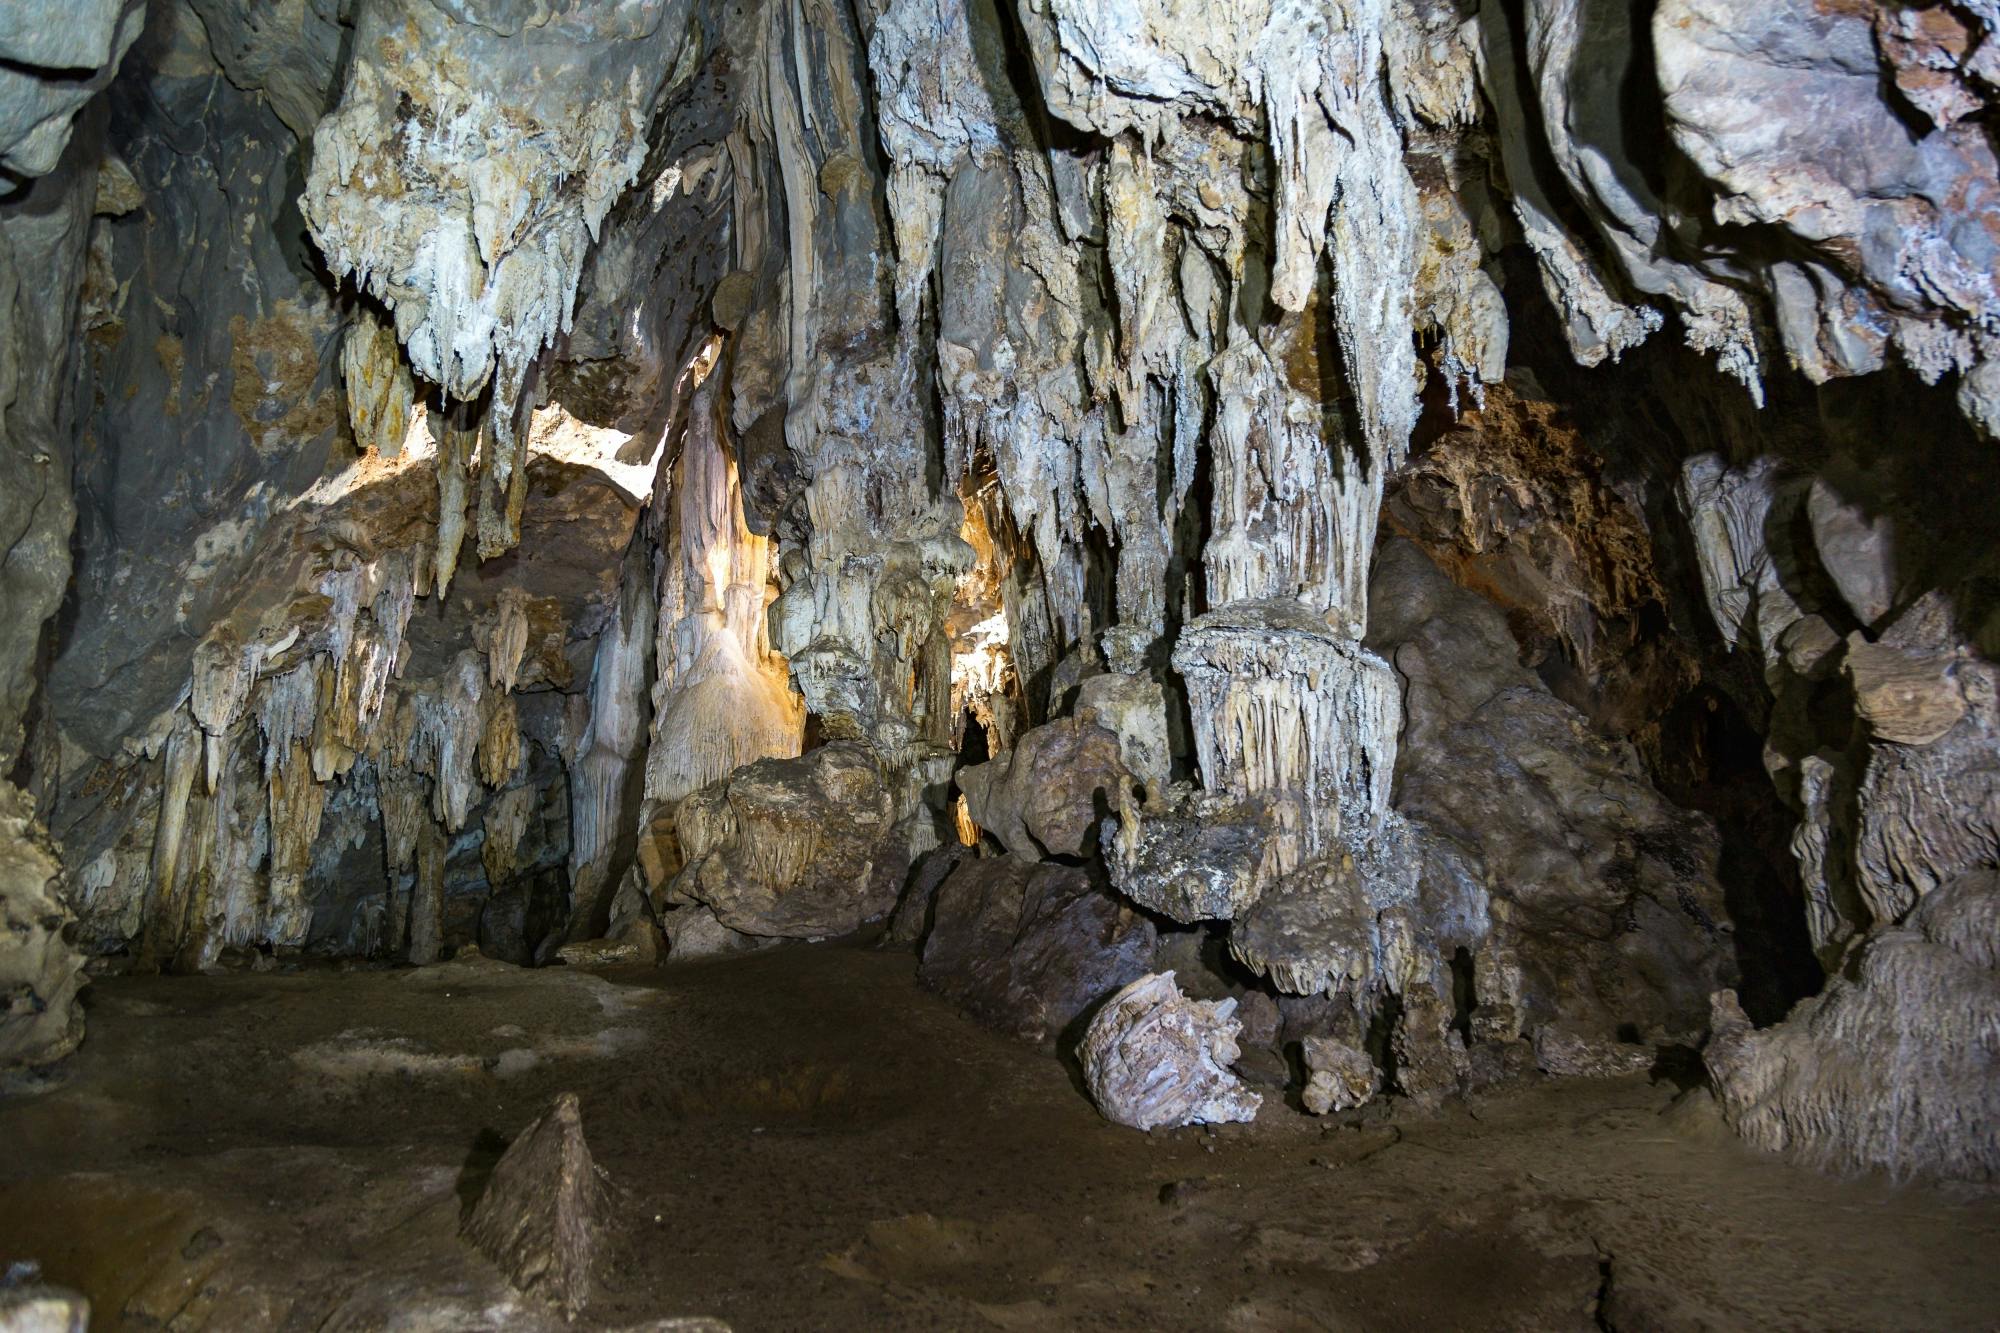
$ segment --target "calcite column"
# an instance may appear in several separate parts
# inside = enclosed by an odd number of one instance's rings
[[[1320,398],[1313,309],[1288,323],[1292,346],[1282,369],[1246,336],[1212,367],[1220,405],[1211,442],[1214,464],[1213,532],[1205,552],[1211,611],[1190,623],[1175,645],[1173,660],[1187,684],[1200,769],[1206,788],[1235,797],[1264,797],[1295,806],[1280,837],[1279,870],[1329,849],[1338,837],[1363,842],[1379,829],[1386,814],[1400,718],[1400,688],[1391,667],[1358,645],[1366,619],[1366,581],[1382,487],[1382,465],[1326,434],[1344,423]]]

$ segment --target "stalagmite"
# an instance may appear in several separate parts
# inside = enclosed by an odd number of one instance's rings
[[[745,526],[739,470],[722,446],[712,385],[696,389],[672,497],[672,517],[666,526],[668,545],[658,604],[657,672],[653,686],[654,718],[646,764],[645,799],[670,806],[693,791],[755,760],[797,755],[803,718],[785,680],[783,661],[772,652],[765,613],[772,544]]]
[[[433,819],[419,817],[416,837],[414,879],[409,908],[408,961],[417,964],[435,963],[441,956],[443,945],[444,879],[448,845],[444,831]]]
[[[269,972],[280,1027],[294,984],[408,985],[384,1026],[469,976],[601,1003],[585,1054],[537,1040],[463,1056],[380,1042],[368,1061],[506,1088],[542,1062],[615,1059],[649,1039],[638,986],[596,990],[598,963],[730,955],[883,928],[923,984],[981,1021],[1081,1058],[1088,1089],[1115,1122],[1170,1126],[1304,1106],[1357,1121],[1513,1083],[1528,1098],[1574,1096],[1542,1081],[1707,1064],[1721,1120],[1750,1142],[1825,1169],[1991,1177],[1990,879],[2000,866],[2000,508],[1988,455],[2000,418],[2000,11],[1991,0],[1508,0],[875,0],[859,5],[658,0],[17,0],[0,8],[0,838],[11,1004],[0,1065],[73,1045],[74,950],[114,993],[120,972]],[[1241,1289],[1203,1280],[1187,1320],[1283,1323],[1255,1281],[1346,1246],[1257,1224]],[[1636,1306],[1632,1260],[1577,1248],[1583,1305],[1607,1325],[1729,1321]],[[675,1050],[674,1122],[740,1110],[739,1081]],[[801,944],[729,963],[782,1009],[794,969],[869,967]],[[862,1302],[919,1290],[937,1275],[873,1233],[834,1266],[894,1269]],[[138,1298],[113,1321],[240,1323],[220,1267],[179,1315]],[[876,1087],[800,1095],[812,1128],[869,1120]],[[362,1304],[297,1321],[371,1327],[392,1296],[312,1272]],[[377,1092],[314,1039],[301,1068],[363,1102]],[[1008,1318],[1063,1324],[1103,1285],[1078,1281]],[[1453,1253],[1469,1220],[1362,1267]],[[311,963],[364,958],[450,967],[374,978]],[[542,1322],[484,1275],[485,1322]],[[748,1046],[793,1074],[817,1037]],[[415,1299],[396,1318],[453,1324]]]

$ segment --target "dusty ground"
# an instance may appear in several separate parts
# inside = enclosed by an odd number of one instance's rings
[[[28,1257],[96,1302],[98,1328],[560,1328],[455,1238],[460,1217],[507,1138],[566,1088],[580,1093],[589,1143],[618,1186],[616,1255],[581,1328],[643,1325],[662,1316],[714,1315],[740,1330],[932,1328],[1331,1329],[1959,1329],[2000,1325],[2000,1195],[1825,1180],[1749,1154],[1645,1078],[1527,1086],[1428,1118],[1404,1111],[1369,1124],[1326,1126],[1270,1098],[1257,1125],[1146,1136],[1101,1122],[1059,1062],[978,1029],[914,986],[909,956],[817,945],[662,971],[521,971],[489,962],[406,971],[101,980],[91,990],[90,1038],[57,1087],[0,1101],[0,1262]]]

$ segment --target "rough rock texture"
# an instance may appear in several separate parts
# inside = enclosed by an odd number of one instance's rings
[[[477,484],[480,555],[495,556],[517,542],[526,453],[523,389],[544,349],[569,328],[585,258],[615,200],[640,173],[650,113],[686,39],[685,5],[635,0],[547,16],[513,4],[464,10],[420,0],[370,0],[354,7],[352,52],[337,107],[317,125],[302,208],[315,240],[337,277],[348,278],[390,312],[410,370],[454,403],[469,404],[482,442],[475,473],[468,457],[441,455],[436,582],[448,589],[457,562],[467,488]],[[379,342],[349,369],[388,378],[379,358],[396,350]],[[400,425],[384,423],[392,442]]]
[[[889,864],[892,805],[873,752],[861,742],[835,742],[795,759],[766,759],[739,769],[731,776],[684,799],[675,817],[687,864],[668,889],[669,898],[705,903],[723,926],[748,934],[795,937],[839,936],[894,908],[901,883],[880,873]]]
[[[1131,779],[1121,759],[1119,739],[1112,731],[1071,717],[1025,732],[1008,751],[985,764],[961,768],[955,775],[973,822],[1018,858],[1031,861],[1054,855],[1077,856],[1087,851],[1103,812],[1129,801],[1125,788]]]
[[[1149,971],[1156,933],[1148,918],[1093,886],[1088,873],[1080,868],[1052,865],[1026,866],[1015,857],[966,860],[936,889],[929,932],[923,944],[918,976],[923,983],[989,1025],[1031,1042],[1051,1043],[1094,1003]]]
[[[1728,1115],[1753,1141],[1828,1166],[1882,1165],[1901,1174],[1990,1175],[1992,1157],[1965,1117],[1993,1098],[1993,1063],[1978,1052],[1980,1023],[1990,1024],[1990,989],[1978,949],[1961,959],[1955,925],[1979,920],[2000,843],[2000,792],[1992,759],[2000,722],[1981,588],[1985,497],[1960,498],[1918,518],[1917,496],[1936,496],[1913,463],[1877,460],[1878,499],[1871,508],[1848,501],[1867,445],[1845,442],[1814,471],[1767,456],[1738,467],[1713,453],[1688,460],[1681,483],[1711,614],[1725,637],[1758,666],[1771,713],[1763,765],[1799,821],[1790,843],[1802,883],[1808,937],[1831,974],[1828,990],[1770,1032],[1745,1033],[1731,1003],[1720,1001],[1713,1066]]]
[[[1309,1075],[1301,1100],[1308,1111],[1322,1115],[1363,1105],[1373,1097],[1379,1086],[1379,1074],[1373,1062],[1365,1052],[1343,1042],[1328,1037],[1312,1036],[1302,1042],[1302,1058]]]
[[[1078,1055],[1091,1096],[1107,1120],[1140,1129],[1254,1120],[1262,1097],[1246,1088],[1231,1068],[1238,1056],[1239,1022],[1234,1018],[1235,1000],[1201,1001],[1186,999],[1169,972],[1145,975],[1116,992],[1097,1010],[1078,1047]]]
[[[1163,807],[1138,819],[1120,818],[1108,861],[1114,885],[1135,901],[1178,922],[1233,918],[1249,908],[1278,874],[1284,844],[1271,833],[1290,812],[1277,802],[1260,796],[1236,798],[1211,792],[1181,789],[1162,801]]]
[[[520,0],[87,0],[12,6],[0,38],[0,615],[0,769],[54,834],[79,944],[172,970],[215,967],[230,949],[432,959],[481,934],[516,959],[591,940],[652,941],[625,888],[633,864],[684,942],[846,930],[898,902],[920,857],[987,832],[1014,857],[1092,860],[1131,902],[1213,932],[1274,981],[1339,995],[1338,1038],[1381,1022],[1387,1087],[1427,1101],[1523,1055],[1580,1070],[1699,1033],[1711,991],[1735,981],[1762,1022],[1908,921],[1931,893],[1999,863],[1989,444],[2000,425],[1993,116],[2000,14],[1977,2],[1233,0],[1200,14],[1176,0],[890,0],[854,7],[660,0],[552,6]],[[1463,600],[1397,546],[1375,567],[1380,525],[1419,542]],[[1727,846],[1661,794],[1720,816]]]
[[[1704,1053],[1728,1121],[1751,1142],[1837,1171],[1882,1168],[1897,1176],[1939,1175],[1976,1181],[2000,1178],[2000,1149],[1991,1130],[2000,1105],[1993,1078],[2000,1042],[2000,876],[1981,870],[1934,889],[1898,925],[1875,932],[1858,948],[1851,972],[1830,982],[1825,993],[1803,1003],[1781,1026],[1754,1031],[1729,991],[1716,996],[1712,1038]]]
[[[51,1062],[73,1050],[84,1037],[83,1011],[74,998],[83,983],[83,958],[64,936],[70,916],[59,890],[59,865],[35,817],[27,795],[8,783],[0,782],[0,928],[4,928],[5,947],[0,949],[0,993],[6,1005],[0,1013],[0,1067]]]
[[[1503,607],[1524,658],[1560,698],[1582,711],[1599,730],[1641,741],[1699,674],[1694,658],[1680,639],[1656,632],[1670,599],[1644,513],[1575,421],[1522,374],[1512,381],[1488,384],[1479,407],[1462,414],[1393,478],[1383,510],[1383,525],[1415,542],[1458,582]]]
[[[593,1161],[584,1140],[579,1101],[574,1093],[561,1094],[553,1107],[522,1130],[496,1164],[464,1226],[462,1236],[501,1268],[517,1291],[546,1298],[572,1320],[587,1306],[601,1259],[603,1229],[608,1202],[606,1178]]]
[[[86,0],[65,8],[58,23],[36,6],[13,6],[0,21],[0,56],[7,64],[0,76],[0,166],[11,179],[44,176],[55,170],[70,140],[77,113],[109,83],[126,51],[140,34],[146,8],[137,0]]]
[[[1610,1037],[1621,1025],[1679,1040],[1697,1036],[1705,1025],[1706,993],[1734,977],[1728,919],[1716,873],[1717,839],[1710,824],[1660,797],[1630,748],[1605,739],[1520,665],[1499,609],[1450,584],[1416,549],[1399,543],[1387,547],[1375,574],[1381,612],[1372,631],[1407,681],[1408,714],[1398,772],[1398,809],[1416,828],[1422,854],[1420,917],[1439,933],[1441,946],[1472,949],[1478,1001],[1508,1015],[1505,1025],[1517,1034],[1560,1019]]]

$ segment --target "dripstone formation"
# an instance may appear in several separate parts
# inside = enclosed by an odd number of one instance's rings
[[[1586,0],[866,0],[849,7],[678,0],[25,1],[0,17],[0,1060],[47,1066],[85,1038],[76,995],[87,965],[182,973],[314,955],[426,965],[470,943],[519,965],[726,955],[878,927],[919,952],[918,980],[985,1022],[1075,1057],[1109,1118],[1148,1127],[1255,1114],[1235,1066],[1296,1084],[1314,1113],[1396,1096],[1425,1108],[1513,1077],[1608,1074],[1699,1051],[1725,1119],[1751,1142],[1826,1167],[1987,1179],[2000,1171],[1995,875],[2000,873],[2000,497],[1990,457],[2000,426],[2000,11],[1988,0],[1667,0],[1639,7]]]

